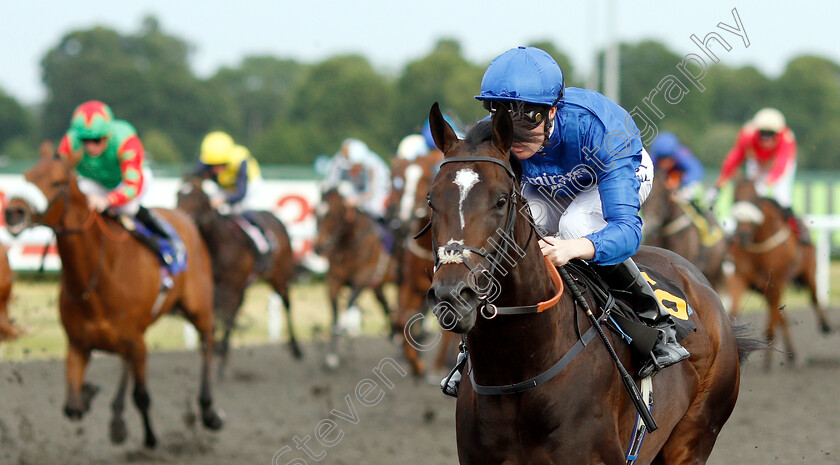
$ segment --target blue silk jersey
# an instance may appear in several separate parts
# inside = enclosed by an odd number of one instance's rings
[[[552,195],[574,198],[578,193],[594,188],[598,189],[604,219],[607,224],[602,230],[586,236],[595,245],[595,255],[592,263],[600,265],[617,264],[636,253],[641,242],[642,221],[639,215],[640,204],[639,195],[640,180],[636,176],[642,157],[642,144],[639,130],[626,110],[596,91],[567,87],[565,96],[558,102],[553,131],[543,150],[528,159],[521,160],[523,167],[523,182],[537,186],[543,186]]]

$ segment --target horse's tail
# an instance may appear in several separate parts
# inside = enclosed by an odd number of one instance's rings
[[[733,325],[733,331],[735,338],[739,361],[742,365],[746,362],[750,354],[757,351],[769,350],[772,347],[764,341],[753,337],[752,325],[748,323],[743,324]]]

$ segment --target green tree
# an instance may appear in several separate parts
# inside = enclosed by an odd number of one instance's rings
[[[252,56],[244,59],[238,68],[221,68],[211,80],[211,83],[222,86],[227,94],[231,96],[244,122],[244,134],[232,134],[248,146],[253,145],[274,122],[289,113],[293,98],[295,88],[299,86],[307,71],[306,66],[293,60],[283,60],[270,56]]]
[[[311,162],[319,154],[336,152],[342,140],[348,137],[354,137],[364,141],[374,150],[383,155],[390,153],[394,129],[391,120],[394,91],[392,82],[376,72],[365,58],[357,55],[336,56],[312,66],[295,91],[296,98],[288,115],[273,126],[270,137],[277,138],[276,131],[285,129],[295,134],[292,138],[299,146],[269,146],[260,141],[256,143],[258,159],[283,162],[293,159]]]
[[[196,78],[188,66],[190,47],[185,41],[164,33],[155,18],[144,18],[140,31],[133,35],[122,35],[113,30],[102,27],[68,33],[42,60],[43,79],[50,93],[45,106],[44,131],[47,137],[57,139],[65,131],[73,110],[81,102],[92,99],[102,100],[111,106],[117,118],[129,121],[136,127],[142,140],[144,132],[155,129],[166,131],[182,153],[193,153],[198,145],[200,138],[211,126],[237,127],[239,119],[235,109],[226,93]]]
[[[34,153],[34,146],[33,133],[34,123],[32,117],[27,111],[17,100],[10,96],[0,89],[0,154],[4,153],[8,150],[8,146],[11,141],[18,141],[18,145],[22,142],[28,142],[32,148]]]
[[[397,82],[397,102],[393,119],[396,141],[392,143],[394,148],[401,137],[413,132],[418,132],[427,118],[432,104],[437,101],[445,111],[452,113],[463,122],[469,124],[484,116],[486,112],[473,97],[479,93],[481,78],[486,67],[473,64],[467,61],[462,55],[459,43],[452,39],[444,39],[439,41],[429,55],[407,64]]]
[[[768,101],[773,99],[774,83],[754,67],[750,66],[738,68],[732,68],[719,64],[713,66],[709,69],[707,78],[703,80],[703,84],[708,88],[704,96],[711,100],[711,110],[715,120],[740,125],[750,119],[758,109],[768,105]]]
[[[785,115],[788,125],[796,134],[799,150],[798,158],[800,167],[815,168],[837,168],[840,134],[836,129],[840,123],[840,66],[825,58],[813,56],[800,56],[789,62],[784,72],[776,82],[775,102],[772,100],[761,106],[777,106]]]

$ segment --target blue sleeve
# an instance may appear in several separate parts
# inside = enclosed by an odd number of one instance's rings
[[[687,185],[693,182],[702,180],[704,176],[704,169],[702,165],[699,161],[688,149],[684,147],[677,151],[674,158],[676,166],[683,174],[681,182],[682,185]]]
[[[212,165],[208,165],[203,163],[199,161],[196,165],[193,172],[193,176],[204,178],[205,177],[212,177]]]
[[[603,217],[607,224],[604,228],[585,237],[594,243],[595,255],[591,262],[598,265],[608,265],[620,263],[636,253],[641,243],[642,222],[639,213],[640,206],[639,197],[640,180],[636,176],[636,169],[641,163],[640,141],[632,142],[632,136],[623,139],[613,138],[613,147],[608,147],[604,127],[593,123],[587,132],[585,143],[590,147],[603,147],[607,150],[598,150],[596,157],[599,161],[591,160],[587,164],[595,170],[597,177],[597,186],[602,206]]]
[[[234,204],[242,201],[247,193],[248,175],[247,170],[248,168],[246,160],[241,163],[238,171],[235,188],[232,193],[228,194],[227,203]]]

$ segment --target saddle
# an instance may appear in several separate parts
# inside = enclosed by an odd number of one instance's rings
[[[254,255],[260,268],[264,271],[268,269],[271,265],[271,258],[274,252],[279,246],[278,240],[271,229],[261,223],[258,216],[258,212],[250,210],[240,214],[233,214],[229,216],[240,229],[244,233],[246,245]]]
[[[580,260],[572,260],[566,266],[582,293],[591,295],[605,314],[607,326],[631,347],[633,354],[640,359],[648,359],[658,336],[658,331],[642,322],[630,306],[629,299],[619,293],[612,291],[594,268]],[[668,310],[676,324],[677,342],[681,341],[692,332],[696,331],[696,326],[689,317],[693,312],[683,291],[673,282],[654,270],[643,265],[638,265],[643,275],[651,285],[660,303]]]
[[[131,234],[155,253],[164,269],[173,277],[186,269],[186,247],[177,232],[167,220],[150,210],[143,208],[134,219],[129,225],[123,218],[121,222]]]

